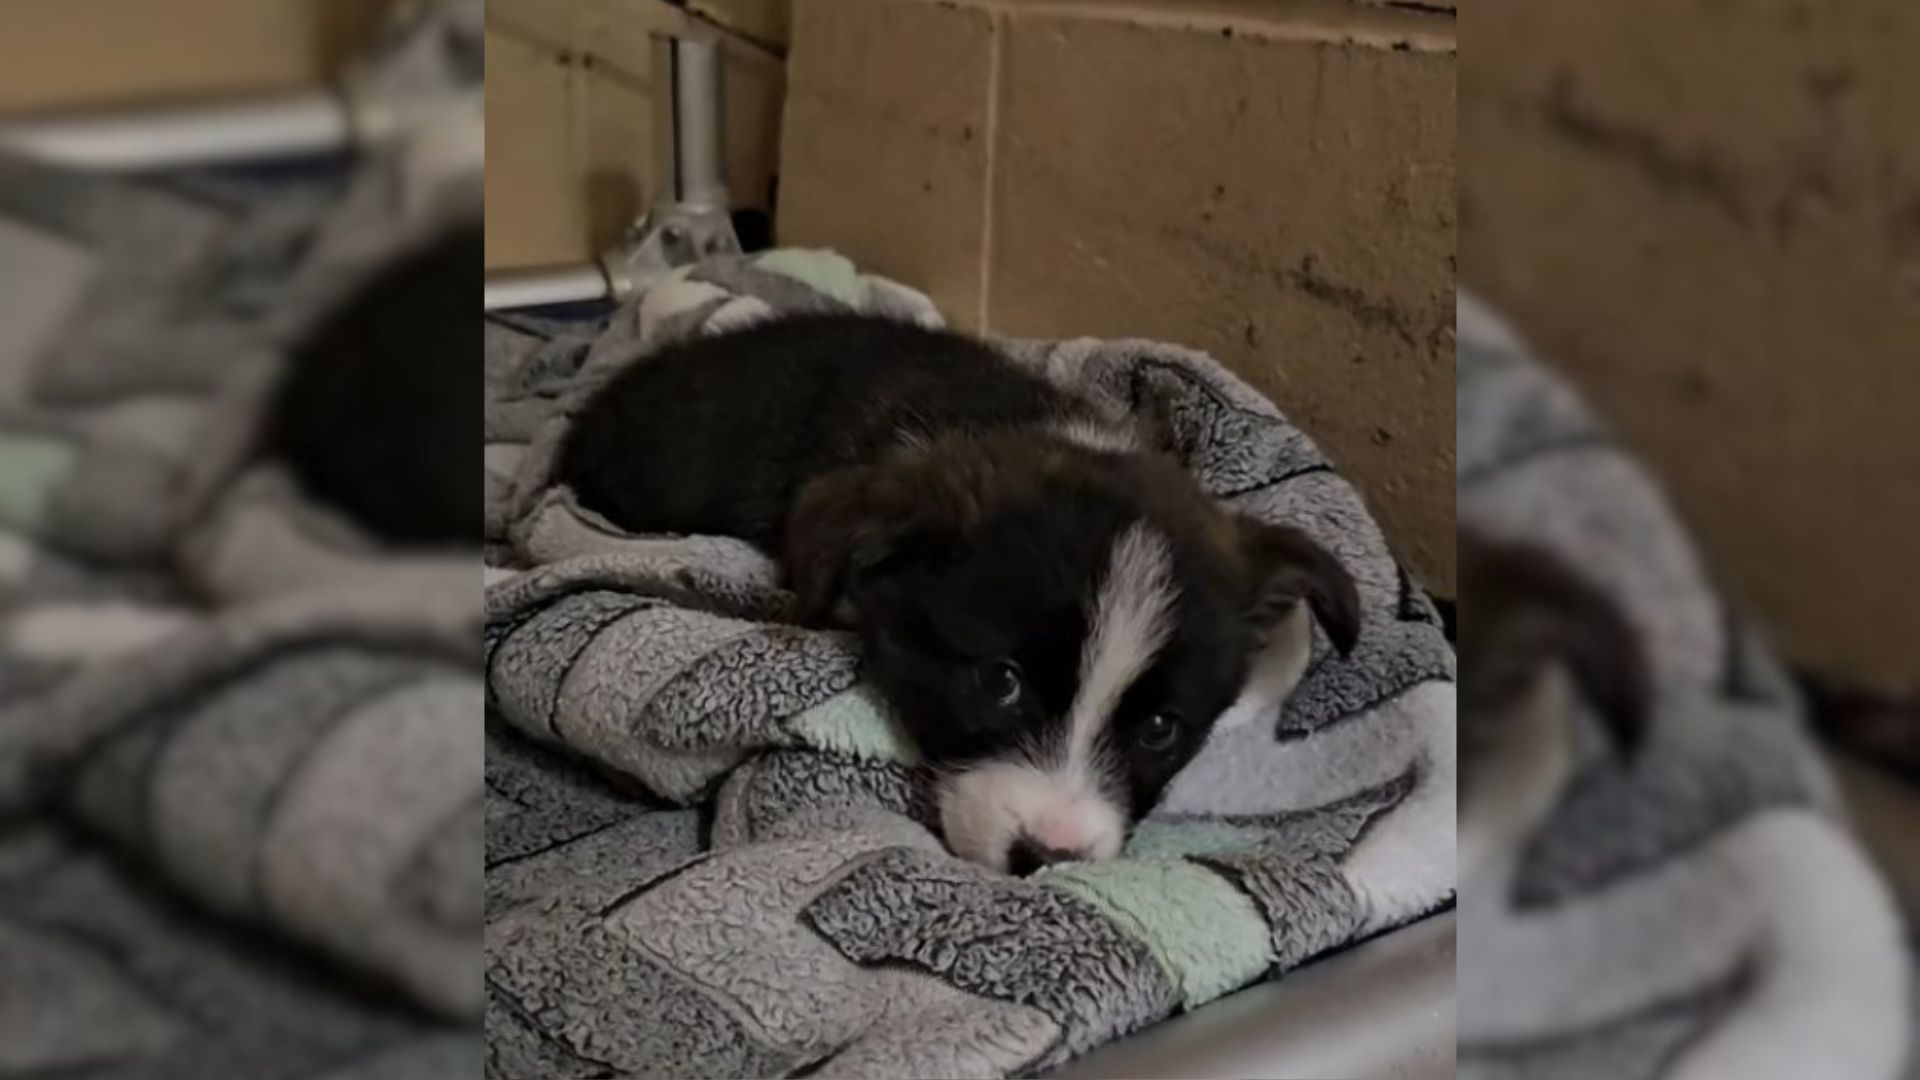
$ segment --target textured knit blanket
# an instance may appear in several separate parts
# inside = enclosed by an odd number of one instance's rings
[[[1458,318],[1458,505],[1460,521],[1489,535],[1543,545],[1614,598],[1639,633],[1653,673],[1655,707],[1650,741],[1632,767],[1622,767],[1591,737],[1555,809],[1486,880],[1464,880],[1459,910],[1459,1039],[1462,1076],[1633,1080],[1834,1076],[1881,1080],[1897,1075],[1907,1042],[1906,973],[1911,964],[1887,893],[1848,835],[1829,779],[1807,737],[1795,689],[1759,639],[1724,606],[1662,494],[1567,388],[1536,361],[1522,341],[1482,305],[1463,298]]]
[[[382,550],[248,452],[260,405],[290,343],[350,287],[446,216],[477,207],[477,157],[431,139],[407,141],[357,161],[110,178],[0,159],[0,252],[9,285],[0,324],[0,1075],[152,1078],[465,1077],[479,1072],[482,780],[479,566],[477,556],[400,558]],[[478,4],[466,16],[446,5],[400,22],[351,79],[354,87],[470,88],[460,123],[478,123]]]
[[[489,320],[490,477],[496,562],[487,599],[489,758],[487,970],[490,1075],[996,1076],[1042,1072],[1094,1046],[1442,906],[1453,893],[1454,661],[1431,603],[1395,562],[1355,493],[1278,410],[1203,354],[1146,341],[1006,342],[1010,356],[1118,413],[1156,402],[1174,423],[1182,456],[1209,491],[1246,512],[1306,529],[1343,560],[1358,582],[1365,613],[1359,648],[1343,662],[1320,640],[1305,681],[1290,698],[1235,710],[1115,861],[1057,866],[1024,880],[997,874],[945,852],[910,767],[914,753],[866,684],[850,637],[791,625],[777,567],[754,548],[723,537],[630,537],[577,506],[547,471],[570,410],[608,374],[663,342],[797,310],[854,309],[938,322],[925,299],[823,253],[786,251],[710,262],[676,275],[609,317],[568,322],[509,315]]]

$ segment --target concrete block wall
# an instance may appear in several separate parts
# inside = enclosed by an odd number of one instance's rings
[[[1337,0],[1259,3],[945,0],[802,0],[793,8],[777,225],[782,243],[833,246],[865,265],[925,289],[962,325],[995,333],[1038,336],[1144,336],[1204,348],[1272,397],[1318,440],[1363,492],[1400,553],[1432,589],[1450,595],[1453,579],[1454,18],[1450,7],[1366,4]]]
[[[727,31],[758,43],[771,52],[784,53],[789,34],[792,0],[687,0],[686,6],[695,16]]]
[[[1662,476],[1731,597],[1764,618],[1794,664],[1868,691],[1920,694],[1920,313],[1920,141],[1912,107],[1920,98],[1920,69],[1904,44],[1920,37],[1920,8],[1905,0],[1820,5],[1787,0],[1677,5],[1655,0],[1475,0],[1466,32],[1472,55],[1461,77],[1461,279],[1513,313]]]

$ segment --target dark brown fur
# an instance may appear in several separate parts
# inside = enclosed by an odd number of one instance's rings
[[[454,229],[395,259],[326,316],[292,351],[287,371],[268,404],[258,452],[283,463],[309,495],[341,512],[376,537],[402,548],[478,548],[483,535],[483,494],[472,467],[484,441],[480,375],[481,329],[471,301],[482,281],[482,230],[475,223]]]

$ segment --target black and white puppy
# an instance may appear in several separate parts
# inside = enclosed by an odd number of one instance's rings
[[[1361,620],[1355,585],[1336,559],[1298,531],[1237,516],[1219,507],[1149,436],[965,336],[867,316],[795,316],[664,348],[619,372],[583,406],[558,457],[558,473],[585,506],[630,531],[740,536],[779,556],[806,618],[857,627],[870,674],[937,774],[937,806],[948,846],[965,858],[1020,874],[1058,860],[1110,858],[1259,668],[1301,672],[1309,645],[1309,608],[1343,654],[1353,646]]]

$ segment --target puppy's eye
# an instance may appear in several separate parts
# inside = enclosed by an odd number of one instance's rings
[[[985,666],[981,675],[983,686],[991,699],[1001,708],[1009,709],[1018,704],[1023,693],[1023,685],[1019,666],[1011,661],[1001,661]]]
[[[1163,752],[1172,748],[1178,740],[1181,732],[1181,724],[1178,716],[1170,712],[1160,712],[1150,716],[1140,724],[1134,738],[1141,748],[1153,752]]]

